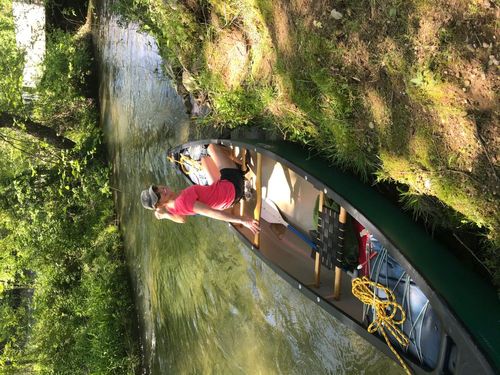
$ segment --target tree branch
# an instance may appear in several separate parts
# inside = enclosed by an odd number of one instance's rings
[[[55,130],[45,125],[35,122],[28,118],[21,118],[6,112],[0,112],[0,127],[11,128],[19,130],[23,130],[27,133],[36,138],[42,140],[59,149],[71,149],[75,146],[75,142],[65,137],[58,135]],[[18,125],[19,124],[24,124],[24,129]]]

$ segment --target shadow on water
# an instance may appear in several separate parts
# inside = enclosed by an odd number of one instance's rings
[[[154,219],[152,213],[143,209],[138,199],[140,191],[152,183],[166,183],[176,189],[185,188],[185,182],[168,164],[165,151],[170,146],[185,142],[189,137],[189,122],[182,100],[162,73],[162,63],[154,40],[139,32],[134,24],[123,27],[103,7],[95,33],[100,79],[101,118],[113,167],[113,184],[116,189],[116,204],[134,288],[136,304],[140,325],[144,362],[144,373],[159,374],[209,373],[226,374],[326,374],[396,374],[401,372],[396,365],[284,282],[239,242],[238,238],[228,230],[227,224],[199,217],[190,218],[184,225]]]

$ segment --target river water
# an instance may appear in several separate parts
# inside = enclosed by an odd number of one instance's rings
[[[143,209],[139,201],[139,192],[151,183],[166,183],[178,189],[186,186],[182,178],[176,174],[166,160],[166,149],[190,139],[189,122],[181,99],[163,73],[163,62],[159,56],[155,40],[139,31],[135,24],[123,25],[103,7],[94,32],[96,41],[100,75],[101,118],[113,168],[113,184],[119,220],[125,243],[125,250],[133,282],[140,329],[145,374],[401,374],[399,367],[286,283],[241,244],[225,223],[198,217],[191,218],[184,225],[154,219],[152,213]]]

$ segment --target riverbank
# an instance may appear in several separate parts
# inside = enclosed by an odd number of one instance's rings
[[[190,99],[190,108],[209,110],[209,114],[198,117],[195,109],[193,117],[199,128],[231,129],[243,126],[258,126],[265,131],[306,145],[332,162],[373,183],[385,181],[397,184],[402,208],[409,210],[429,227],[448,230],[479,258],[500,286],[498,247],[500,243],[498,164],[499,157],[498,130],[498,103],[495,92],[498,82],[497,43],[495,37],[495,6],[489,2],[413,2],[409,5],[393,1],[382,4],[355,2],[345,6],[324,1],[269,2],[248,0],[236,2],[204,2],[182,1],[169,6],[160,1],[124,1],[116,6],[127,18],[141,23],[144,30],[155,35],[170,72]]]

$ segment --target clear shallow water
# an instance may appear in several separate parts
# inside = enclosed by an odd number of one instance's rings
[[[113,166],[117,208],[134,286],[142,338],[145,372],[155,374],[400,374],[397,366],[282,280],[240,243],[236,236],[229,231],[227,224],[199,217],[191,218],[183,225],[154,219],[152,214],[141,207],[138,197],[141,190],[151,183],[166,183],[179,189],[185,186],[183,180],[171,169],[166,160],[166,149],[189,140],[189,122],[180,99],[162,72],[162,62],[153,39],[139,32],[134,25],[120,26],[115,18],[105,15],[106,10],[100,10],[104,15],[96,28],[101,78],[100,84],[101,116]]]

